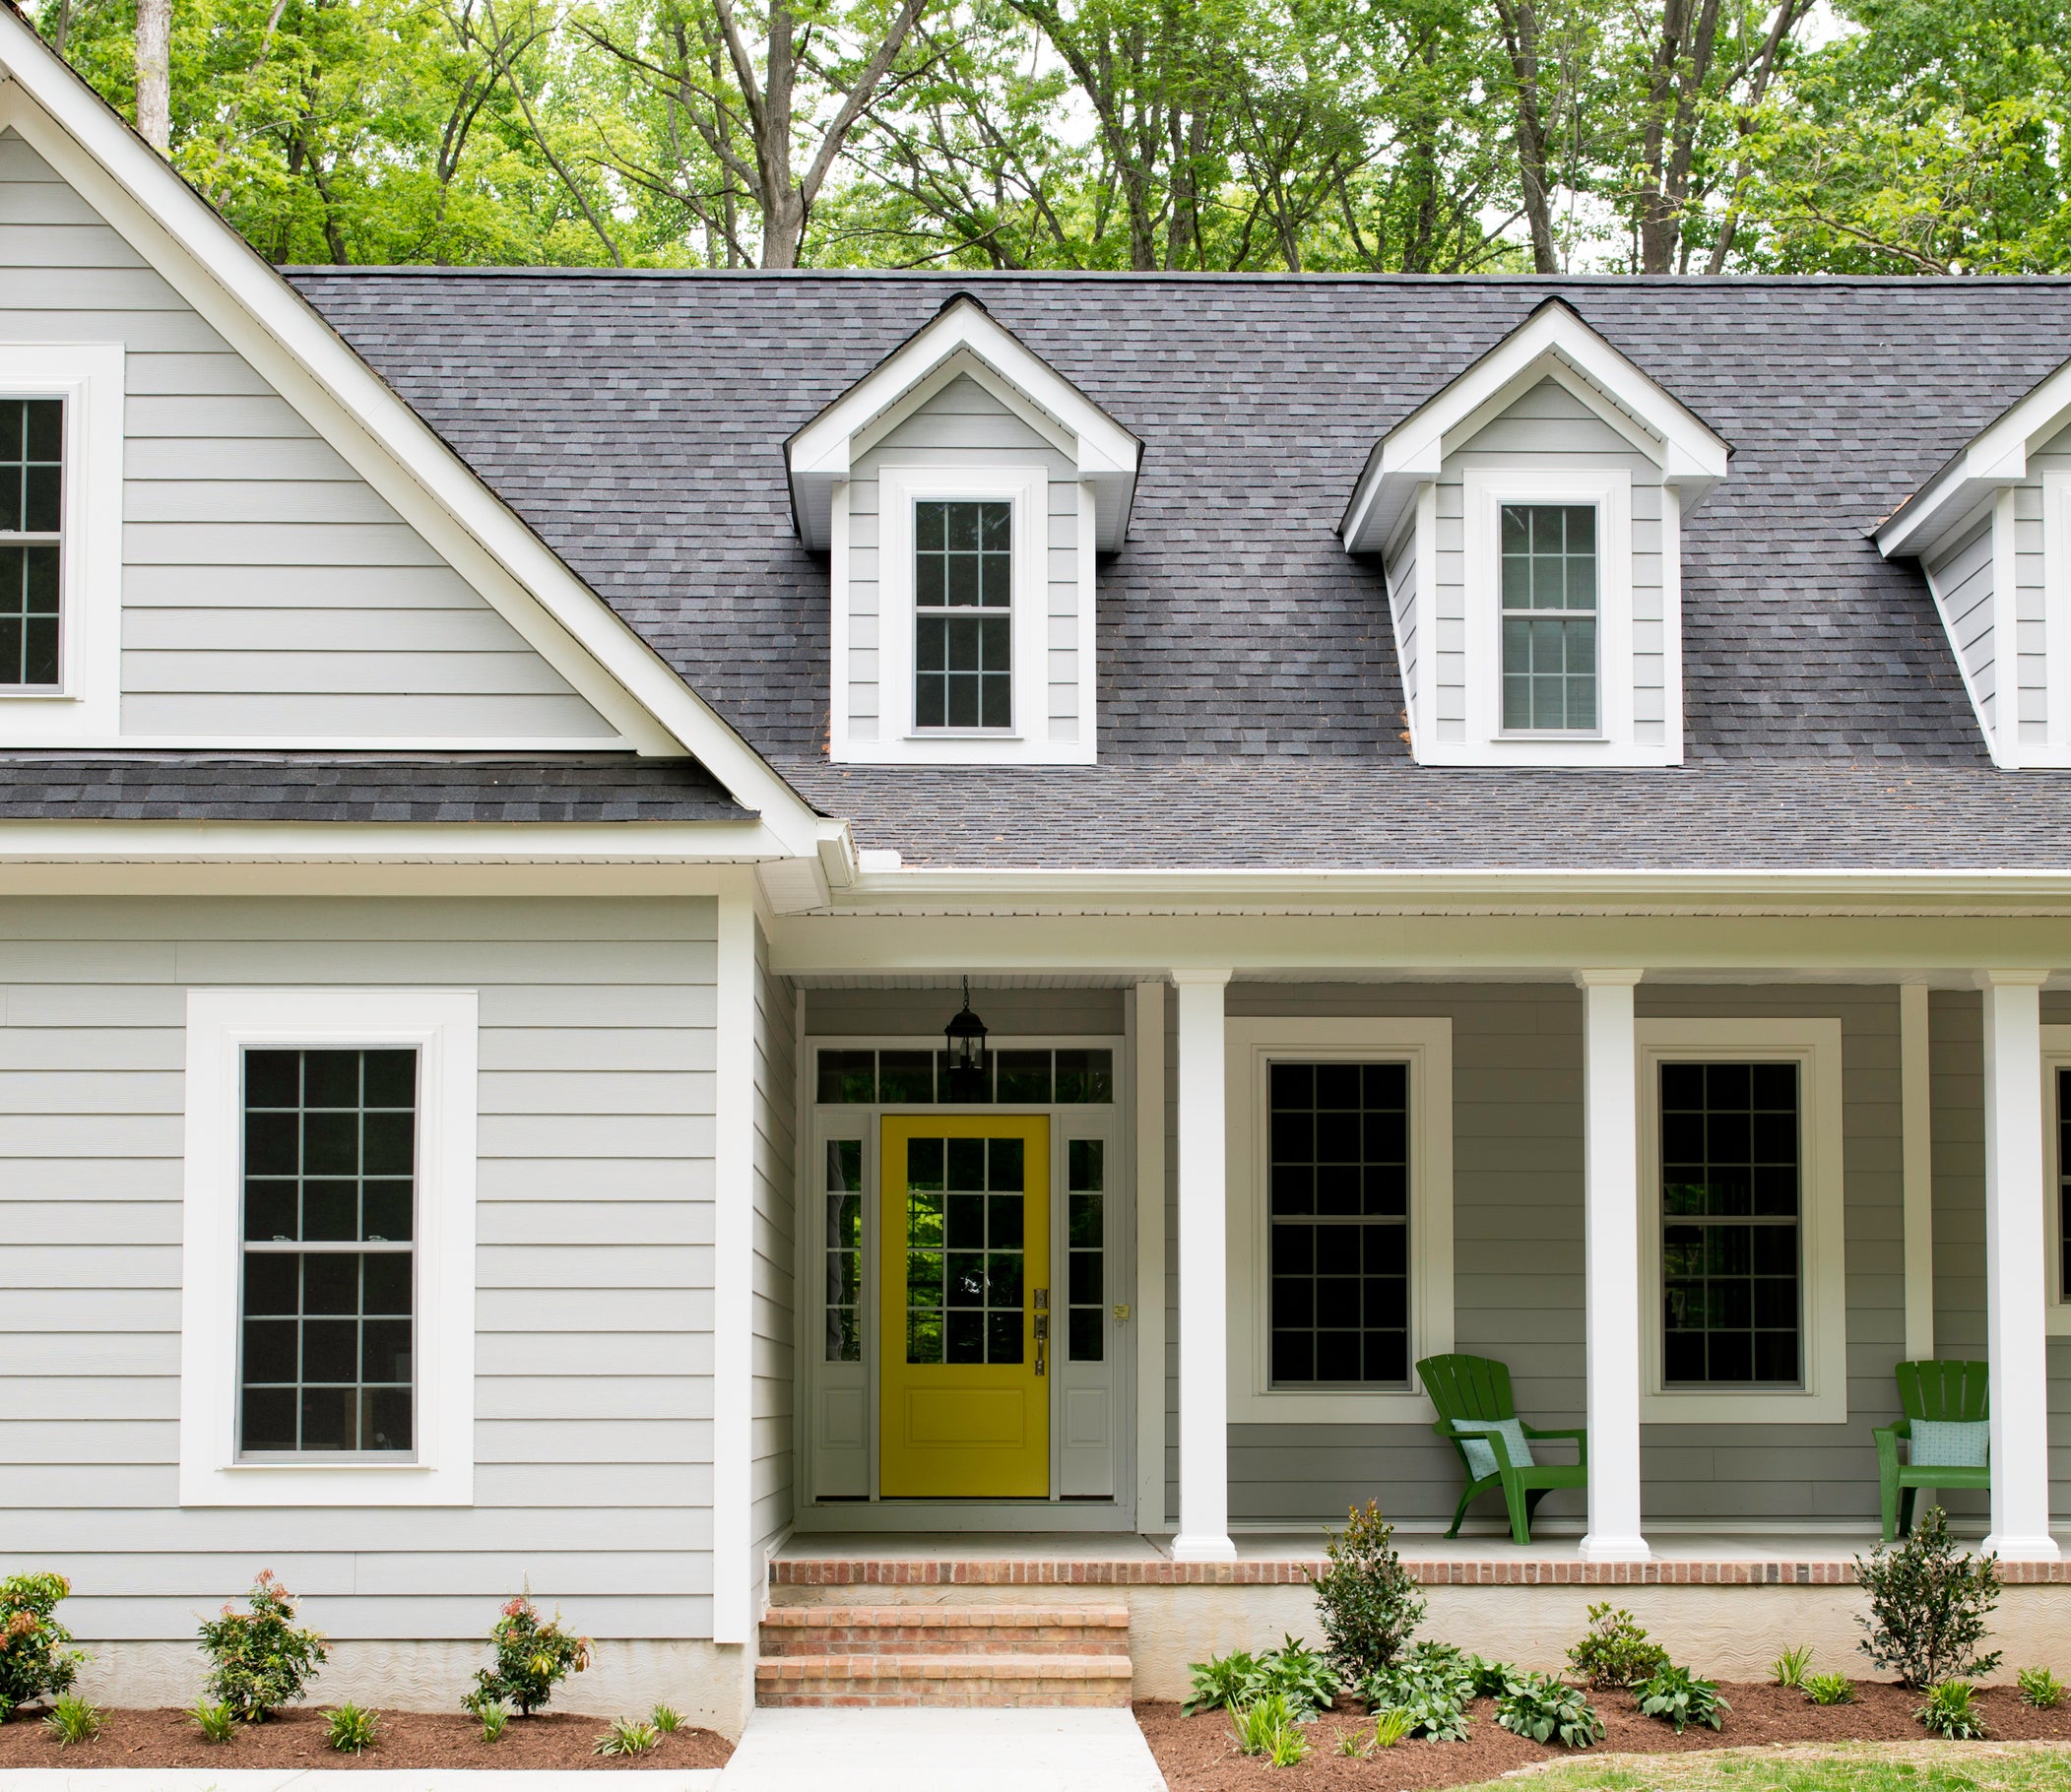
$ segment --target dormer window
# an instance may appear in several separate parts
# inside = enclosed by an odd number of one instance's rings
[[[0,399],[0,689],[50,690],[60,685],[60,558],[62,549],[64,403],[60,399]]]
[[[1013,506],[1011,500],[920,500],[915,505],[915,728],[922,730],[1006,730],[1012,728]]]
[[[1500,516],[1500,584],[1503,729],[1511,733],[1595,732],[1598,725],[1597,605],[1597,511],[1590,505],[1504,504]]]

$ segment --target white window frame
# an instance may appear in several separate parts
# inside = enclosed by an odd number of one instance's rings
[[[1448,1017],[1233,1017],[1225,1022],[1227,1109],[1226,1205],[1229,1323],[1229,1417],[1232,1422],[1429,1423],[1436,1415],[1416,1376],[1416,1361],[1453,1350],[1455,1338],[1453,1022]],[[1399,1389],[1276,1390],[1270,1383],[1269,1331],[1268,1073],[1272,1061],[1405,1061],[1409,1077],[1409,1385]]]
[[[2019,689],[2005,680],[2009,672],[2017,680],[2018,640],[2023,628],[2017,612],[2017,522],[1999,523],[1998,512],[2012,505],[1994,505],[1995,611],[2002,587],[2013,595],[2013,613],[1995,614],[1995,628],[2005,628],[2007,648],[1995,652],[2001,681],[1997,684],[2002,762],[2010,766],[2071,764],[2071,470],[2049,467],[2042,472],[2043,604],[2042,637],[2045,660],[2045,741],[2040,749],[2020,742]]]
[[[1640,1165],[1643,1422],[1844,1424],[1847,1418],[1845,1237],[1842,1022],[1834,1018],[1736,1018],[1642,1019],[1636,1022]],[[1662,1370],[1662,1234],[1659,1067],[1669,1061],[1792,1062],[1799,1066],[1800,1116],[1801,1362],[1804,1385],[1797,1389],[1665,1388]]]
[[[193,990],[187,995],[185,1152],[179,1488],[182,1506],[467,1505],[473,1503],[478,1036],[478,996],[472,990]],[[342,1463],[334,1454],[312,1462],[236,1459],[241,1244],[242,1050],[253,1047],[326,1049],[411,1047],[420,1054],[413,1456]]]
[[[2045,1227],[2049,1259],[2046,1268],[2047,1303],[2045,1310],[2045,1331],[2052,1336],[2071,1335],[2071,1289],[2064,1286],[2062,1258],[2063,1229],[2060,1190],[2062,1169],[2058,1116],[2057,1078],[2059,1070],[2071,1070],[2071,1025],[2045,1025],[2040,1028],[2045,1096],[2043,1106],[2045,1187]]]
[[[113,738],[119,732],[121,593],[122,587],[125,350],[121,344],[0,344],[0,399],[58,399],[64,403],[63,504],[60,537],[60,682],[55,688],[0,688],[0,745],[45,745]]]

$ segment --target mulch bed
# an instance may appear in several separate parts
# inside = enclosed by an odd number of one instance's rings
[[[511,1719],[497,1743],[485,1744],[475,1719],[460,1713],[380,1712],[378,1744],[356,1757],[329,1747],[326,1720],[318,1709],[296,1709],[241,1730],[233,1742],[220,1745],[207,1743],[179,1709],[108,1709],[98,1738],[61,1749],[40,1721],[42,1709],[32,1707],[0,1726],[0,1767],[383,1768],[680,1769],[723,1766],[733,1745],[713,1731],[684,1728],[662,1738],[659,1748],[631,1759],[595,1756],[594,1746],[607,1727],[604,1718],[550,1713]]]
[[[1471,1783],[1572,1753],[1517,1737],[1496,1724],[1494,1700],[1475,1700],[1466,1742],[1440,1744],[1411,1739],[1360,1760],[1337,1754],[1340,1736],[1372,1737],[1372,1722],[1349,1703],[1306,1726],[1312,1752],[1298,1766],[1278,1770],[1236,1752],[1230,1719],[1219,1711],[1184,1718],[1174,1702],[1140,1700],[1133,1710],[1172,1792],[1234,1792],[1240,1788],[1312,1788],[1317,1792],[1417,1792]],[[1854,1705],[1817,1707],[1799,1693],[1765,1684],[1723,1684],[1720,1691],[1732,1707],[1720,1732],[1692,1726],[1679,1737],[1663,1722],[1640,1716],[1630,1693],[1607,1692],[1590,1695],[1609,1734],[1594,1753],[1666,1753],[1794,1743],[1927,1740],[1927,1734],[1911,1715],[1922,1696],[1889,1683],[1858,1683]],[[2013,1688],[1993,1688],[1978,1696],[1992,1740],[2071,1740],[2071,1705],[2041,1712],[2020,1702]]]

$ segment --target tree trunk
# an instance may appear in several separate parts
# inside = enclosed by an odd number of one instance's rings
[[[1532,246],[1535,273],[1548,275],[1560,273],[1551,224],[1551,206],[1546,166],[1547,130],[1542,106],[1539,74],[1539,25],[1535,0],[1496,0],[1508,59],[1513,71],[1515,109],[1514,137],[1519,158],[1522,203]]]
[[[169,44],[172,0],[138,0],[135,38],[137,131],[163,156],[169,152]]]

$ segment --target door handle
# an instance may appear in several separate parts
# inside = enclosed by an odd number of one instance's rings
[[[1034,1309],[1033,1328],[1035,1347],[1035,1373],[1038,1377],[1047,1376],[1047,1358],[1050,1328],[1049,1306],[1049,1292],[1047,1288],[1040,1288],[1033,1291]]]

